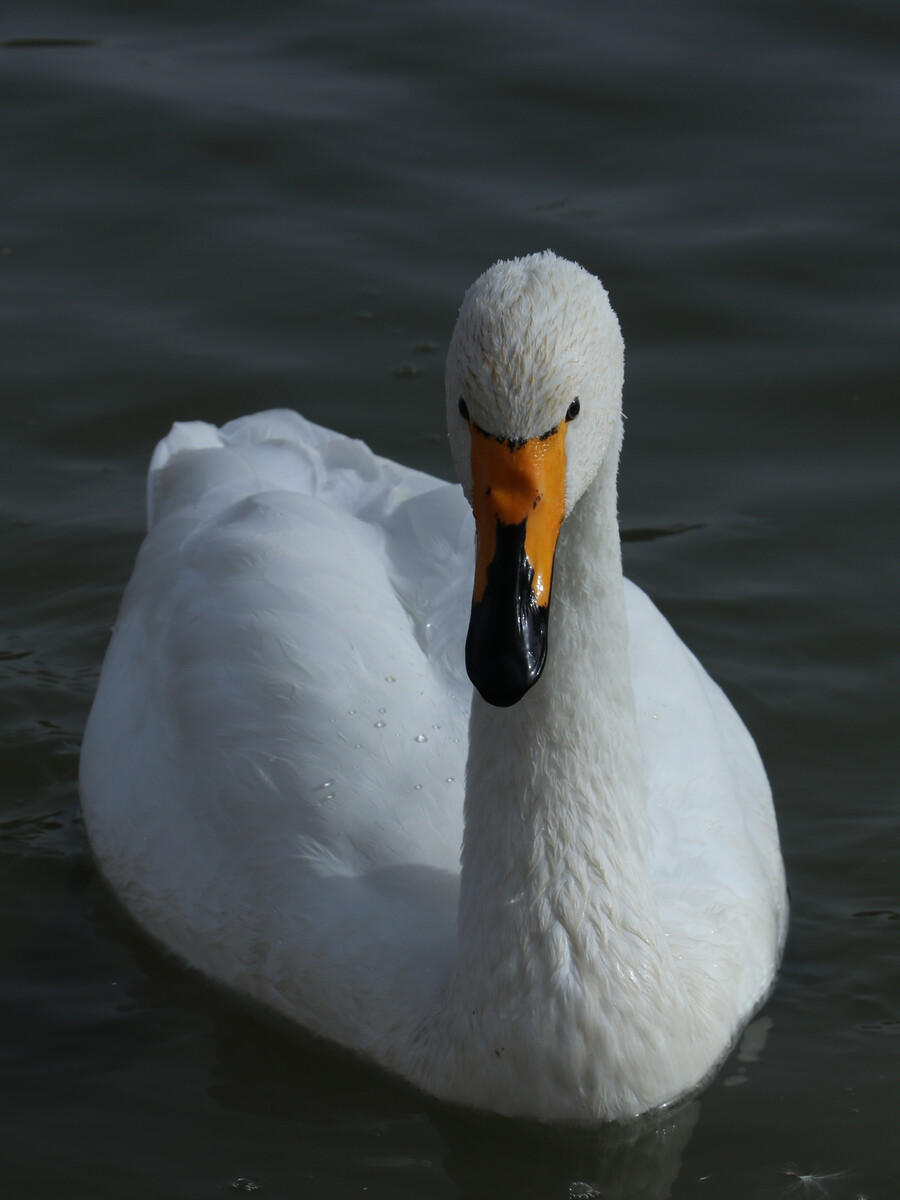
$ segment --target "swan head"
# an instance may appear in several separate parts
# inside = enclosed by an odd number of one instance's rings
[[[495,264],[474,282],[464,298],[449,347],[446,370],[447,417],[451,449],[460,482],[475,514],[477,543],[476,573],[465,661],[471,680],[486,701],[502,707],[516,703],[540,676],[545,661],[553,560],[560,527],[597,473],[616,431],[621,406],[624,348],[618,322],[601,282],[580,266],[547,252]]]

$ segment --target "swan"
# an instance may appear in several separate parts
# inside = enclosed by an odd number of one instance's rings
[[[83,742],[80,779],[88,838],[103,874],[138,924],[181,959],[235,992],[369,1059],[443,1101],[546,1122],[599,1122],[632,1117],[682,1097],[707,1079],[772,986],[788,918],[785,882],[770,788],[754,743],[729,702],[642,591],[623,579],[616,507],[624,349],[617,319],[599,279],[549,251],[493,265],[465,294],[445,366],[448,434],[461,489],[378,457],[360,443],[281,410],[238,419],[220,429],[198,422],[177,424],[153,453],[148,482],[148,529],[113,632]]]

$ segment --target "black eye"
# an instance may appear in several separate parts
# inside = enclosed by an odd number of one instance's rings
[[[569,422],[578,416],[580,409],[580,400],[576,397],[572,402],[569,407],[566,414],[566,421]]]
[[[461,396],[458,405],[459,413],[465,420],[469,421],[469,412],[466,404],[463,398]]]

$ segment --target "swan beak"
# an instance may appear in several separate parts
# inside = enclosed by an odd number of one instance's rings
[[[526,442],[510,442],[490,436],[470,421],[474,511],[477,542],[475,584],[466,648],[466,666],[470,679],[487,703],[505,708],[518,702],[540,677],[546,658],[549,606],[554,555],[565,508],[565,423]]]

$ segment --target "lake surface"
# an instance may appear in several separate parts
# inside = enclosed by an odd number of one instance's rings
[[[0,298],[2,353],[0,649],[0,1177],[5,1194],[39,1200],[196,1200],[255,1191],[262,1197],[465,1197],[766,1198],[809,1194],[878,1200],[900,1195],[900,811],[898,807],[898,277],[900,273],[900,8],[890,0],[562,3],[436,0],[87,3],[9,2],[0,34],[3,115]],[[463,289],[493,260],[550,246],[603,277],[625,332],[627,436],[620,480],[626,571],[649,592],[736,703],[760,746],[774,789],[793,900],[791,935],[776,991],[738,1050],[700,1097],[644,1126],[573,1135],[452,1113],[343,1055],[250,1015],[146,942],[121,913],[92,867],[79,819],[77,748],[112,622],[143,531],[143,478],[152,448],[176,418],[222,422],[262,407],[292,406],[408,464],[450,476],[442,412],[443,356]]]

